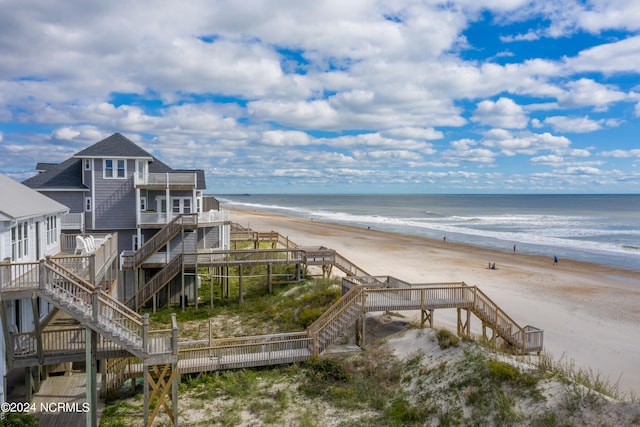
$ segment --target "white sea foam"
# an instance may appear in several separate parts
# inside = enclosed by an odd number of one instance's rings
[[[375,198],[369,206],[365,203],[353,205],[339,198],[333,207],[332,200],[326,196],[305,199],[300,200],[295,198],[287,199],[280,196],[275,203],[266,203],[262,200],[220,199],[228,204],[246,209],[277,212],[293,216],[379,229],[440,239],[445,236],[449,240],[506,250],[514,244],[518,245],[519,251],[540,254],[556,254],[561,256],[600,262],[602,256],[621,257],[617,264],[628,265],[637,263],[639,251],[632,248],[640,243],[640,228],[619,223],[606,216],[572,212],[569,208],[558,209],[550,208],[544,213],[526,213],[498,212],[493,208],[483,208],[492,213],[484,213],[482,207],[465,208],[464,206],[447,209],[423,210],[393,204],[381,205],[380,201],[385,199]]]

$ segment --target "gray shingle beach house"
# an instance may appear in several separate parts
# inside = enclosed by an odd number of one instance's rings
[[[61,230],[68,236],[68,244],[81,253],[82,240],[74,239],[74,234],[86,236],[117,233],[120,258],[119,299],[136,308],[154,298],[155,303],[190,303],[196,296],[196,274],[185,274],[177,261],[178,255],[210,249],[229,249],[229,221],[225,211],[220,211],[217,199],[204,195],[206,184],[203,170],[177,170],[170,167],[119,133],[116,133],[86,148],[59,164],[37,163],[38,174],[24,181],[25,185],[69,208],[69,213],[62,216]],[[163,273],[161,283],[156,279],[150,293],[148,285],[146,296],[142,297],[139,293],[157,273]],[[172,271],[165,269],[173,263]]]

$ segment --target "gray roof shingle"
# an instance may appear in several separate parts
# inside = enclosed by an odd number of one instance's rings
[[[119,133],[116,133],[110,136],[75,154],[74,157],[79,158],[97,158],[112,157],[135,158],[143,158],[150,159],[154,157],[149,153]]]

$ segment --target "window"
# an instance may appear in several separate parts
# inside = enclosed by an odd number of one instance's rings
[[[122,159],[115,160],[111,159],[104,159],[104,178],[126,178],[126,161]]]
[[[125,161],[123,160],[118,160],[117,163],[117,177],[120,178],[125,178],[126,173],[125,166]]]
[[[140,211],[144,212],[145,211],[147,210],[147,198],[145,197],[141,197],[140,200]]]
[[[86,197],[85,200],[85,212],[91,212],[92,208],[91,198],[90,197]]]
[[[172,212],[175,214],[182,214],[180,213],[188,214],[192,212],[192,202],[191,198],[172,198]]]
[[[24,223],[19,223],[18,225],[11,228],[11,239],[12,261],[16,261],[28,256],[28,225],[25,221]]]
[[[58,218],[55,216],[48,216],[46,219],[46,226],[47,230],[46,231],[47,245],[55,244],[58,240]]]
[[[91,159],[85,159],[84,162],[84,169],[88,171],[89,170],[91,170]]]

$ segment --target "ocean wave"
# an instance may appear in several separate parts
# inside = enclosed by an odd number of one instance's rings
[[[415,211],[409,216],[399,214],[411,211],[410,207],[403,209],[393,206],[349,206],[341,210],[315,206],[287,206],[277,203],[265,203],[261,201],[232,200],[220,199],[220,201],[239,208],[274,212],[297,217],[371,228],[438,239],[446,236],[448,241],[454,241],[492,248],[505,249],[517,243],[520,252],[543,254],[554,253],[579,259],[598,261],[601,256],[637,256],[640,239],[640,228],[631,226],[623,227],[616,223],[609,224],[606,218],[592,215],[559,214],[549,213],[536,214],[520,213],[485,214],[481,213],[471,215],[449,214],[431,210]],[[369,209],[369,213],[356,212]],[[387,215],[387,211],[398,215]],[[622,261],[629,264],[633,261]]]

